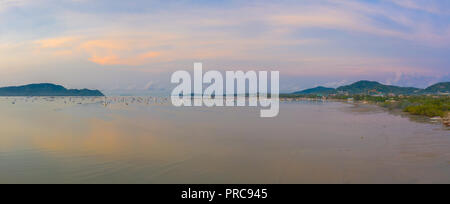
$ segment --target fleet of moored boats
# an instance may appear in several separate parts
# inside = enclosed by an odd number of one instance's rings
[[[148,97],[1,97],[0,101],[5,101],[9,102],[13,105],[16,105],[18,103],[41,103],[39,102],[55,103],[67,105],[72,105],[95,104],[100,104],[105,107],[117,104],[127,106],[134,104],[141,105],[162,105],[170,103],[170,98],[166,97],[154,97],[150,96]],[[308,100],[308,101],[321,102],[325,102],[326,100],[319,99],[297,98],[280,98],[280,102],[292,102]],[[445,117],[441,119],[443,124],[450,127],[450,114]]]
[[[43,102],[50,103],[55,103],[69,105],[96,104],[100,104],[106,107],[113,104],[119,104],[128,105],[132,104],[155,105],[160,105],[169,103],[169,98],[165,97],[3,97],[0,101],[4,101],[11,102],[12,105],[15,105],[19,103],[39,103]]]

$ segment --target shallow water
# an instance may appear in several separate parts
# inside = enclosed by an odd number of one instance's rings
[[[278,118],[259,118],[259,108],[175,108],[163,99],[115,98],[110,100],[111,104],[104,104],[103,98],[0,98],[0,183],[450,183],[450,131],[439,124],[428,123],[400,114],[392,114],[373,106],[362,106],[332,102],[282,102]]]

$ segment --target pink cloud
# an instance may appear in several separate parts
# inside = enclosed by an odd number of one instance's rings
[[[152,59],[154,59],[160,56],[162,54],[158,52],[146,52],[148,53],[143,53],[135,56],[127,57],[120,57],[115,55],[105,56],[93,56],[88,60],[90,61],[100,65],[123,65],[136,66],[141,65],[147,63]]]
[[[37,44],[42,48],[51,48],[68,47],[72,47],[77,38],[75,37],[61,37],[57,38],[52,38],[40,40],[36,41],[36,45]]]

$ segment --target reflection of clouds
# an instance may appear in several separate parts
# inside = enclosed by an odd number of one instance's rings
[[[413,177],[422,178],[424,171],[429,175],[437,175],[419,181],[430,182],[442,182],[442,175],[448,176],[448,169],[438,165],[430,165],[430,162],[441,164],[447,162],[445,157],[449,150],[448,132],[429,125],[412,123],[404,118],[389,114],[368,114],[356,113],[344,104],[335,103],[319,104],[292,104],[284,106],[283,116],[273,120],[257,119],[256,112],[246,108],[236,111],[226,108],[219,111],[202,109],[197,111],[150,107],[138,110],[114,111],[106,110],[102,107],[82,106],[82,109],[66,109],[57,112],[49,111],[44,105],[28,107],[17,104],[13,107],[10,103],[2,104],[0,99],[0,107],[3,111],[0,115],[0,159],[6,158],[13,162],[9,163],[2,160],[0,172],[0,177],[16,180],[20,178],[28,182],[143,182],[166,183],[172,182],[201,183],[215,182],[220,183],[234,181],[278,183],[303,182],[343,182],[343,176],[350,182],[376,182],[381,180],[392,181],[392,169],[401,171],[413,163],[422,171],[410,175],[398,174],[399,182],[408,181]],[[395,166],[383,166],[386,174],[380,174],[380,164],[395,164]],[[386,144],[386,131],[395,139]],[[360,174],[356,175],[351,172],[363,172],[368,176],[361,180]],[[431,155],[444,155],[444,157],[428,157]],[[353,171],[348,173],[347,167],[351,167]],[[84,113],[76,114],[71,111],[79,111]],[[385,147],[386,151],[379,151],[381,147]],[[359,138],[363,133],[364,141]]]
[[[96,117],[92,118],[82,118],[74,119],[67,115],[59,114],[57,115],[52,115],[45,120],[37,123],[24,123],[19,121],[24,119],[19,117],[15,126],[11,126],[7,130],[15,131],[15,135],[27,135],[31,137],[31,145],[36,149],[43,152],[53,152],[57,154],[68,155],[77,155],[81,156],[87,154],[107,158],[111,157],[115,159],[125,157],[129,157],[138,159],[162,159],[170,157],[180,158],[179,149],[183,149],[176,142],[165,136],[171,134],[166,131],[175,127],[161,120],[156,120],[145,117],[142,118],[135,114],[133,118],[121,116],[114,117],[109,120],[104,120]],[[26,128],[19,128],[25,124]],[[136,112],[133,109],[127,111]],[[22,129],[22,133],[17,131]],[[153,136],[158,134],[158,137]]]
[[[112,122],[103,121],[98,119],[91,119],[89,123],[90,129],[87,137],[84,142],[85,148],[95,151],[97,153],[103,153],[110,154],[115,152],[119,152],[124,149],[126,144],[122,141],[121,136],[125,134]]]
[[[61,128],[49,129],[34,137],[34,141],[35,145],[42,149],[49,151],[56,151],[60,153],[76,154],[78,153],[89,152],[93,154],[108,156],[117,155],[129,150],[133,150],[133,146],[137,145],[136,141],[125,138],[128,134],[134,137],[149,139],[151,137],[143,137],[142,133],[136,129],[132,132],[129,132],[122,128],[120,120],[105,121],[95,118],[91,118],[80,124],[80,126],[72,126],[71,122],[68,123],[59,121],[54,122]],[[139,141],[141,142],[148,143],[148,141]]]

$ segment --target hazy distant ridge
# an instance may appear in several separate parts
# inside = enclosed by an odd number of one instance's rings
[[[33,84],[21,86],[17,86],[7,87],[0,88],[0,96],[104,96],[104,94],[98,90],[80,89],[82,90],[76,89],[67,89],[62,86],[53,84],[45,83],[40,84]]]
[[[378,82],[372,81],[360,81],[346,86],[342,86],[335,89],[334,88],[318,87],[297,92],[293,94],[306,95],[315,94],[326,95],[342,93],[351,94],[353,95],[358,94],[375,94],[373,95],[382,94],[384,95],[391,94],[401,95],[399,94],[408,95],[433,94],[450,94],[450,82],[445,82],[436,84],[429,87],[425,89],[421,89],[412,87],[403,87],[387,85],[384,85]]]

